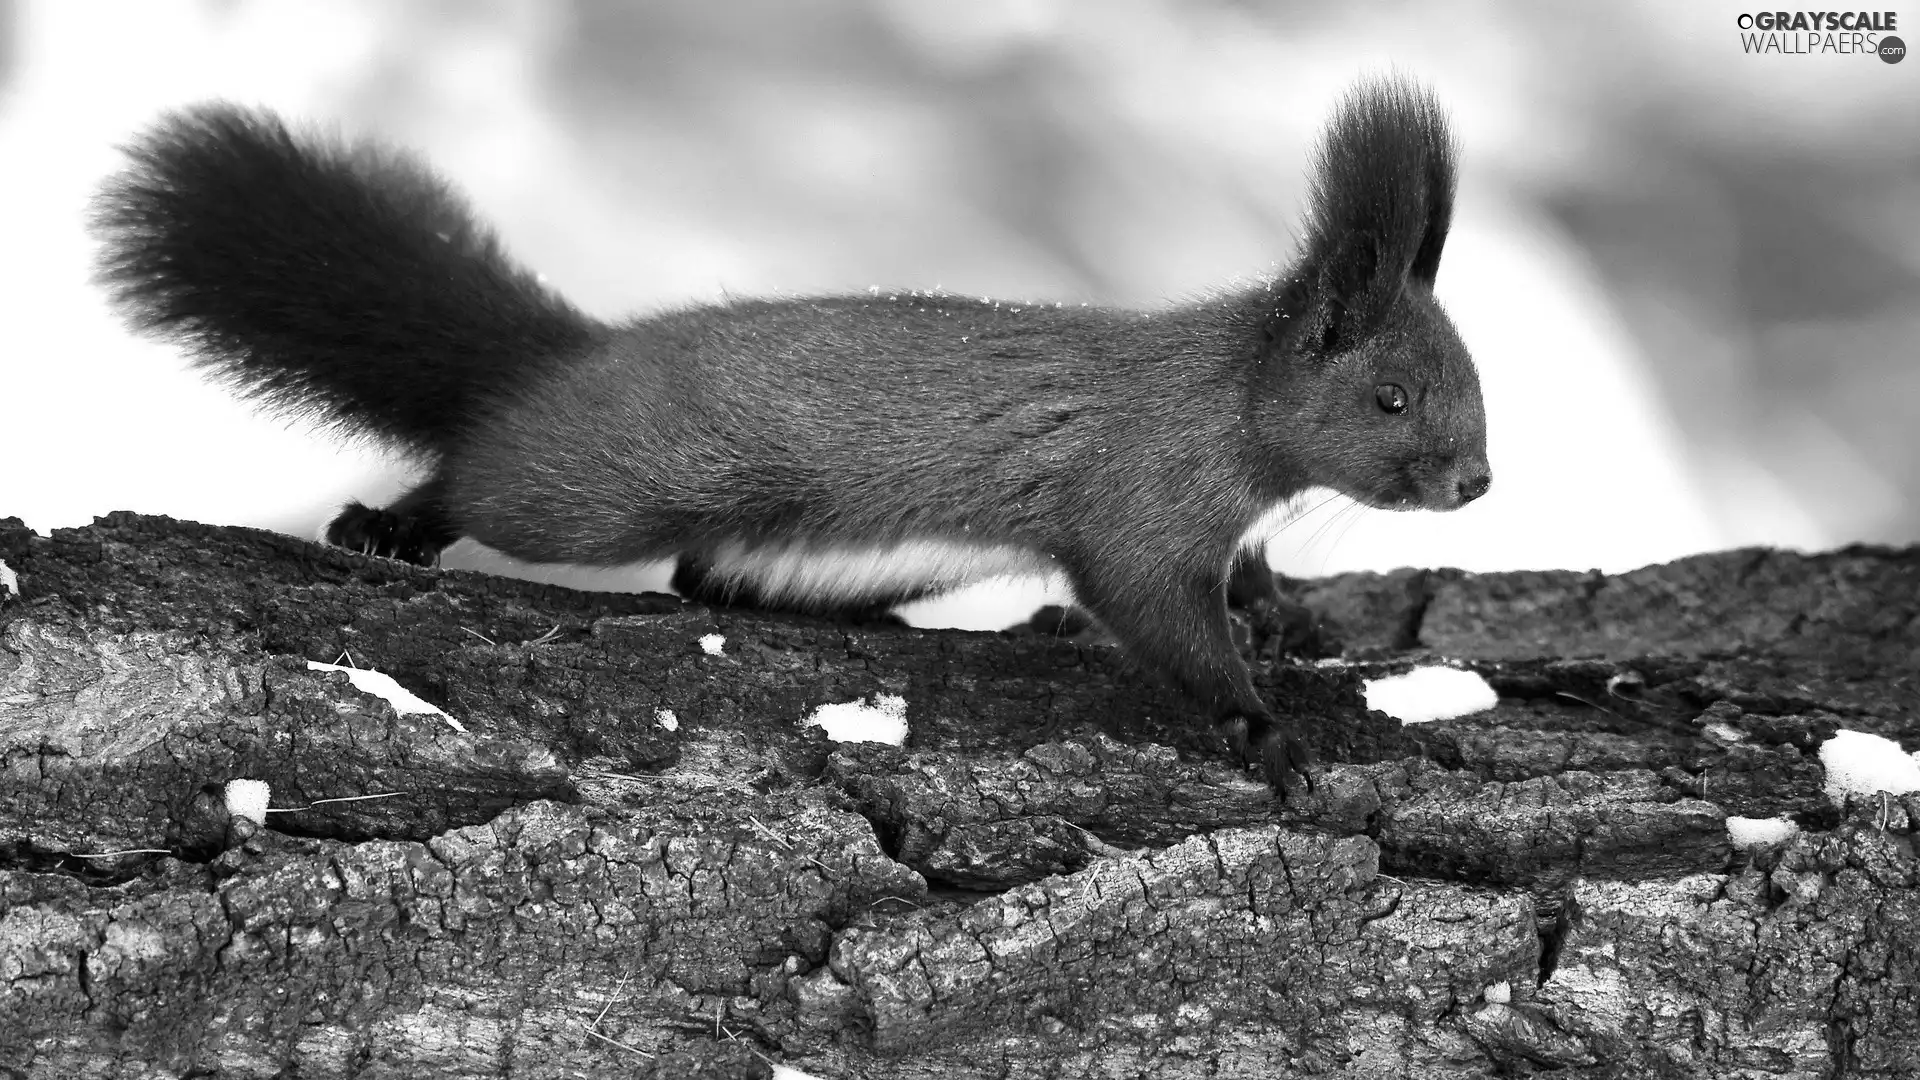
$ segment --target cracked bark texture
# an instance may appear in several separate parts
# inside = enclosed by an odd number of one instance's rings
[[[1279,583],[1331,660],[1261,664],[1261,691],[1305,723],[1323,766],[1316,791],[1276,804],[1177,696],[1136,676],[1103,649],[1033,633],[977,634],[844,626],[413,568],[265,533],[117,514],[48,539],[0,521],[0,558],[19,575],[20,595],[0,601],[0,1075],[11,1077],[766,1077],[775,1061],[825,1077],[1472,1077],[1553,1071],[1565,1077],[1911,1077],[1920,1074],[1920,797],[1876,797],[1838,808],[1823,793],[1817,746],[1840,727],[1920,744],[1920,552],[1862,548],[1815,556],[1739,550],[1623,574],[1414,572]],[[1409,728],[1364,707],[1363,680],[1443,657],[1481,672],[1501,695],[1488,713]],[[910,744],[834,743],[800,721],[819,706],[883,693],[907,699]],[[383,670],[463,723],[395,710],[307,659]],[[1726,816],[1792,817],[1800,834],[1756,853],[1729,848]],[[266,826],[225,815],[221,786],[244,776],[273,786]]]

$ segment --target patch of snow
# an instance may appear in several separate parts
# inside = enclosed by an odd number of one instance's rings
[[[1421,723],[1453,718],[1483,711],[1497,704],[1497,695],[1483,677],[1473,672],[1445,666],[1429,666],[1398,675],[1365,681],[1365,697],[1368,708],[1381,711],[1406,723]]]
[[[707,634],[699,638],[699,643],[703,651],[708,655],[717,656],[722,655],[726,639],[722,634]]]
[[[831,739],[840,742],[878,742],[902,746],[908,733],[905,698],[899,696],[880,694],[874,696],[872,705],[859,701],[821,705],[802,722],[807,725],[821,727]]]
[[[1797,824],[1784,817],[1765,818],[1727,817],[1726,822],[1731,845],[1739,850],[1773,846],[1785,842],[1799,831]]]
[[[266,782],[253,779],[233,779],[226,784],[224,790],[224,801],[228,815],[243,817],[257,824],[263,824],[270,800],[270,787]]]
[[[1820,747],[1819,756],[1826,773],[1825,793],[1838,806],[1848,794],[1866,795],[1881,791],[1897,795],[1920,790],[1920,759],[1909,755],[1895,741],[1873,734],[1842,729]]]
[[[17,574],[4,561],[0,561],[0,588],[4,588],[7,594],[15,596],[19,595]]]
[[[439,715],[453,729],[464,734],[468,731],[461,723],[439,708],[420,698],[400,685],[389,675],[368,669],[354,668],[309,661],[309,669],[319,671],[339,671],[347,673],[352,684],[361,691],[387,700],[399,715],[421,714]]]

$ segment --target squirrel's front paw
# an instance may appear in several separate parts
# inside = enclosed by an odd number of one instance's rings
[[[398,559],[420,566],[431,566],[438,560],[439,546],[432,541],[429,529],[419,519],[353,502],[348,504],[326,529],[326,538],[329,543],[366,554]]]
[[[1314,786],[1310,770],[1313,764],[1312,754],[1291,723],[1264,716],[1234,715],[1221,725],[1231,745],[1244,761],[1260,768],[1266,780],[1283,799],[1301,784],[1310,792]]]

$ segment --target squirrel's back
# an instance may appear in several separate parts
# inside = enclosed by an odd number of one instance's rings
[[[498,241],[449,187],[414,157],[371,142],[351,143],[289,130],[274,114],[214,103],[167,116],[127,148],[132,165],[108,183],[96,201],[94,227],[102,243],[100,274],[111,295],[139,328],[185,343],[199,363],[246,394],[299,414],[328,420],[355,434],[374,434],[432,456],[476,417],[485,400],[538,380],[592,343],[600,328],[505,257]]]
[[[889,544],[916,537],[1057,549],[1103,514],[1114,493],[1131,489],[1139,498],[1188,499],[1191,514],[1225,518],[1241,513],[1245,485],[1195,483],[1193,471],[1169,472],[1157,463],[1208,460],[1210,476],[1229,472],[1240,451],[1237,417],[1247,391],[1240,358],[1259,347],[1264,299],[1239,297],[1152,313],[1051,306],[1037,318],[1033,306],[904,291],[876,296],[729,303],[666,313],[610,330],[591,363],[576,364],[520,394],[463,442],[449,483],[485,542],[538,561],[620,562],[740,539],[825,546]]]

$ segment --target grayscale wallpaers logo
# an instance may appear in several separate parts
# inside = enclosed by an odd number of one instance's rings
[[[1907,54],[1903,40],[1892,33],[1897,29],[1897,12],[1803,12],[1767,11],[1738,14],[1736,21],[1744,53],[1795,55],[1874,55],[1886,64],[1898,64]]]

